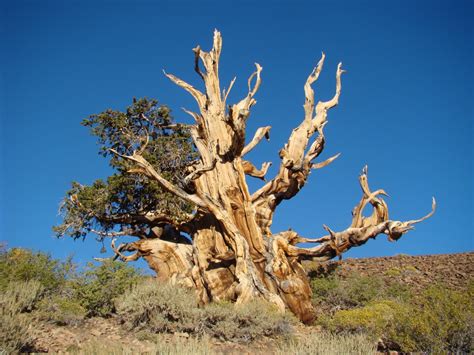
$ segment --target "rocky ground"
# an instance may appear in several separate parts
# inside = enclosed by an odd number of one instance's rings
[[[312,272],[323,273],[336,273],[343,277],[353,272],[368,276],[375,275],[385,278],[395,278],[401,282],[415,288],[422,288],[434,283],[441,282],[450,288],[461,290],[466,288],[474,273],[474,252],[466,253],[442,255],[414,256],[400,255],[392,257],[353,259],[332,262],[323,266],[311,265]],[[105,342],[117,344],[133,349],[133,353],[147,352],[152,348],[152,344],[148,341],[137,337],[125,331],[115,319],[93,318],[76,325],[60,326],[44,323],[32,325],[37,331],[37,337],[35,349],[46,352],[58,352],[77,351],[87,342]],[[268,353],[276,346],[273,339],[265,339],[249,345],[235,344],[212,340],[214,351],[225,354],[263,354]],[[304,336],[309,332],[317,331],[317,327],[307,327],[302,325],[297,327],[295,336]],[[171,342],[179,338],[187,337],[187,334],[170,334],[163,337],[164,341]]]
[[[70,353],[78,352],[82,353],[83,345],[87,343],[91,343],[95,344],[100,343],[109,345],[112,353],[116,353],[116,349],[122,348],[135,353],[148,353],[153,352],[154,344],[150,341],[136,336],[125,331],[114,318],[105,319],[96,317],[88,319],[80,324],[76,325],[60,326],[56,326],[51,324],[43,323],[37,325],[37,339],[35,343],[35,352]],[[267,354],[276,347],[272,339],[264,339],[256,341],[250,344],[239,344],[211,339],[211,345],[214,351],[220,354]],[[184,340],[190,336],[186,333],[176,333],[174,334],[164,334],[160,337],[160,341],[167,343],[172,343]],[[297,327],[298,336],[302,336],[311,329],[302,325]]]
[[[398,255],[391,257],[384,257],[355,259],[349,258],[342,261],[336,261],[326,264],[315,270],[317,272],[329,273],[334,272],[343,277],[351,273],[356,272],[365,276],[375,276],[386,278],[394,279],[413,288],[418,289],[437,283],[442,283],[449,288],[457,290],[466,288],[470,279],[474,278],[474,252],[468,253],[419,256]]]

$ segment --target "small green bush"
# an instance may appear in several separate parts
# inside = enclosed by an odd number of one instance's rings
[[[346,303],[352,303],[356,306],[366,304],[371,301],[382,295],[384,291],[384,286],[383,282],[380,278],[364,276],[354,274],[345,280],[343,288],[346,290]]]
[[[409,335],[412,333],[416,335],[416,351],[443,352],[472,352],[474,348],[474,295],[471,291],[465,292],[453,291],[440,284],[439,286],[433,286],[424,291],[422,295],[414,300],[414,304],[411,315],[407,315],[409,320],[413,322],[413,325],[404,327],[405,322],[401,322],[401,329],[395,330]],[[421,331],[415,332],[419,327]]]
[[[314,302],[326,309],[346,309],[364,305],[373,300],[385,295],[386,288],[384,282],[379,278],[363,276],[355,274],[351,274],[346,278],[342,278],[335,276],[313,278],[311,281]]]
[[[396,320],[403,312],[409,312],[409,309],[394,301],[390,300],[375,301],[368,304],[364,307],[338,311],[332,316],[323,316],[319,320],[321,324],[331,331],[338,332],[352,332],[350,333],[362,332],[369,333],[377,338],[381,337],[384,333]]]
[[[389,269],[385,272],[385,275],[392,277],[397,277],[402,276],[419,273],[419,270],[415,267],[411,265],[406,265],[402,267],[393,267]]]
[[[393,267],[385,271],[385,275],[392,277],[397,277],[401,275],[402,273],[402,269],[401,271],[399,267]]]
[[[385,280],[380,277],[374,277],[364,276],[353,273],[345,277],[341,277],[336,275],[331,275],[327,277],[318,277],[310,279],[313,293],[313,301],[322,314],[326,315],[339,310],[361,307],[371,302],[378,300],[385,300],[406,301],[412,298],[412,291],[409,287],[394,280]]]
[[[379,295],[379,299],[388,299],[403,302],[408,302],[412,299],[413,295],[412,289],[407,285],[402,284],[398,282],[391,282],[384,288],[383,292]]]
[[[0,290],[4,290],[10,282],[36,280],[42,285],[46,292],[50,292],[59,288],[65,281],[67,276],[73,271],[74,267],[70,258],[64,262],[53,259],[50,255],[40,252],[34,252],[28,249],[14,248],[8,251],[0,250]]]
[[[86,309],[81,304],[78,298],[70,297],[66,294],[60,294],[45,298],[39,302],[38,307],[39,318],[45,321],[52,322],[58,325],[78,325],[85,317],[87,313]]]
[[[86,310],[87,316],[108,316],[115,312],[115,299],[129,289],[142,278],[141,272],[125,263],[110,260],[97,265],[89,263],[85,271],[75,279],[72,287],[75,292],[75,296],[82,307]]]
[[[339,284],[337,279],[332,276],[330,277],[318,277],[311,280],[311,284],[313,293],[313,297],[318,300],[323,300],[327,299],[331,295],[334,290],[338,288]]]
[[[403,271],[407,273],[418,273],[420,272],[417,268],[412,265],[407,265],[403,267]]]
[[[312,333],[302,338],[290,340],[279,345],[275,355],[291,354],[306,355],[338,355],[342,354],[365,355],[376,354],[376,343],[364,335],[360,334],[340,334],[338,335],[326,332],[319,333]]]
[[[132,291],[126,294],[117,301],[117,311],[128,328],[140,331],[150,331],[155,333],[166,332],[174,333],[179,332],[201,335],[206,334],[220,339],[233,341],[248,342],[264,335],[269,336],[280,335],[290,332],[293,318],[287,315],[278,314],[267,302],[257,301],[238,306],[228,303],[214,303],[202,308],[198,307],[195,295],[189,291],[170,284],[159,285],[154,279],[135,286]]]

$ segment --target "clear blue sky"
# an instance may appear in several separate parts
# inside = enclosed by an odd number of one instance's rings
[[[193,47],[198,44],[209,50],[214,27],[222,31],[224,43],[221,67],[223,86],[236,74],[238,78],[231,99],[236,100],[246,92],[246,81],[256,61],[263,66],[263,82],[248,128],[249,136],[260,126],[272,125],[271,142],[261,142],[250,158],[256,163],[271,159],[275,164],[268,176],[272,177],[278,164],[278,152],[293,129],[303,118],[303,83],[323,50],[328,55],[324,71],[315,87],[317,99],[328,99],[334,94],[334,78],[337,62],[342,60],[348,72],[343,78],[343,91],[339,106],[330,112],[325,157],[341,152],[341,157],[328,167],[313,173],[304,189],[297,197],[280,205],[273,227],[275,232],[290,227],[308,237],[323,235],[323,222],[335,230],[345,229],[350,221],[350,211],[361,196],[357,178],[363,165],[369,164],[369,179],[372,189],[383,188],[392,196],[387,200],[393,220],[418,218],[430,210],[431,196],[436,195],[439,205],[436,215],[393,244],[382,237],[346,254],[353,257],[391,255],[399,253],[416,254],[447,253],[473,250],[473,172],[473,110],[472,1],[236,1],[28,1],[17,0],[1,2],[1,159],[0,240],[6,241],[10,247],[21,246],[50,252],[57,258],[74,253],[79,263],[99,255],[98,243],[54,239],[51,226],[59,222],[57,214],[59,202],[73,179],[86,184],[109,173],[106,161],[98,155],[95,140],[79,123],[84,117],[108,108],[121,109],[130,103],[132,97],[152,96],[171,107],[177,120],[187,120],[179,107],[196,108],[191,98],[162,75],[162,68],[199,86],[199,79],[193,70]],[[252,189],[260,184],[252,182]]]

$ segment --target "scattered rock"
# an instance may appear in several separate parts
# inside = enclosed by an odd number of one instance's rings
[[[451,289],[464,290],[467,288],[470,280],[474,279],[474,252],[467,253],[419,256],[398,255],[393,257],[384,257],[357,259],[349,258],[342,261],[336,261],[317,266],[311,264],[308,269],[314,269],[314,271],[323,275],[334,273],[343,277],[355,272],[365,276],[379,276],[383,278],[396,279],[416,289],[420,289],[438,283],[442,283]]]

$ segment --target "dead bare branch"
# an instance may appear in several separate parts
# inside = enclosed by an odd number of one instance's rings
[[[264,126],[266,127],[262,127],[258,128],[254,136],[250,142],[244,148],[241,153],[241,157],[245,155],[253,149],[263,138],[264,137],[268,140],[270,139],[269,134],[271,127],[272,126]]]
[[[167,78],[168,77],[172,82],[181,87],[192,95],[197,102],[199,106],[200,107],[204,107],[206,103],[206,96],[201,92],[197,89],[193,87],[193,86],[171,74],[169,74],[164,71],[163,72]]]
[[[268,170],[272,163],[270,162],[264,162],[262,165],[261,169],[257,169],[251,162],[244,160],[242,160],[242,164],[245,174],[246,174],[253,177],[259,178],[263,180]]]

